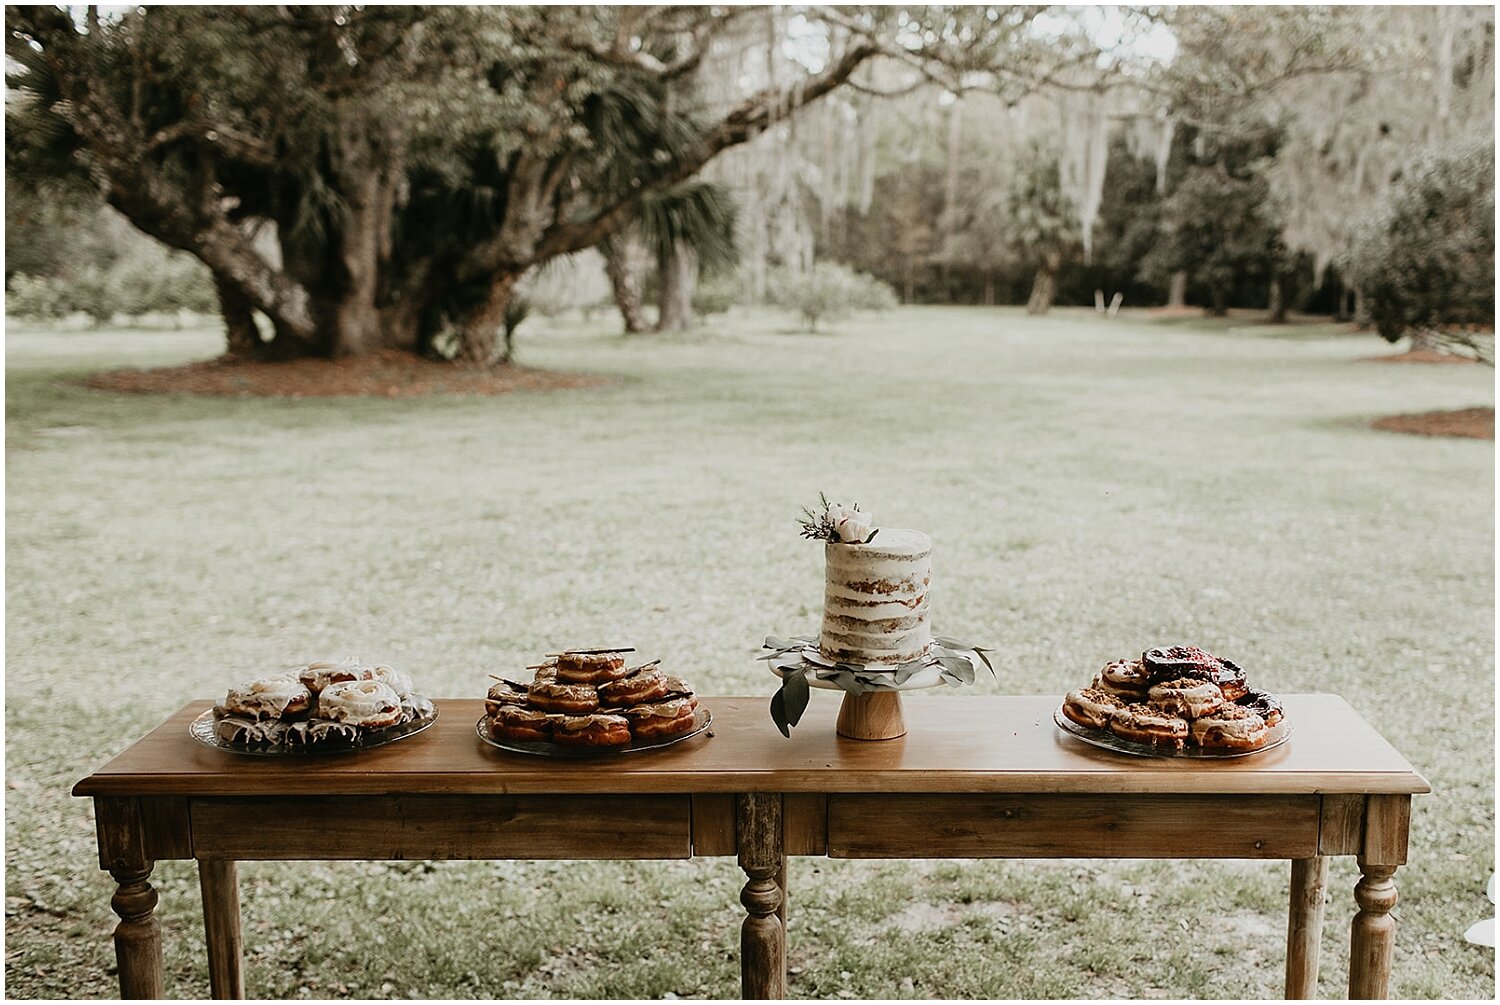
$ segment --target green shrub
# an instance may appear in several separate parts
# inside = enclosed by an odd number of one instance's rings
[[[47,277],[18,274],[13,277],[8,286],[5,305],[7,315],[25,319],[48,320],[65,316],[68,312],[62,308],[63,291],[59,287],[59,281]]]
[[[885,311],[894,308],[897,302],[896,294],[889,285],[869,275],[856,272],[841,263],[816,263],[812,269],[802,272],[784,269],[773,274],[768,283],[768,299],[775,305],[794,311],[799,315],[807,330],[815,332],[820,321],[831,321],[845,318],[857,310]]]
[[[738,275],[730,273],[711,275],[700,279],[696,286],[693,297],[693,308],[696,314],[707,316],[725,313],[732,307],[741,302],[743,295],[743,288]]]
[[[7,314],[34,319],[59,319],[83,313],[102,326],[118,315],[136,318],[149,313],[210,312],[217,310],[217,299],[208,270],[197,259],[182,253],[156,249],[120,258],[106,269],[92,264],[60,276],[29,276],[21,273],[11,277],[6,302]]]
[[[1345,264],[1352,281],[1363,291],[1369,316],[1383,338],[1394,343],[1405,335],[1459,325],[1494,323],[1495,234],[1494,150],[1488,143],[1463,145],[1432,153],[1408,170],[1389,192],[1384,209],[1361,226]]]

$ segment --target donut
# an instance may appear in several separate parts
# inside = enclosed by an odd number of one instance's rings
[[[669,693],[676,694],[691,695],[694,693],[692,688],[681,678],[671,676],[667,676],[666,681]]]
[[[1145,701],[1147,693],[1145,689],[1118,685],[1105,678],[1102,672],[1095,675],[1089,687],[1106,692],[1119,698],[1126,703],[1133,703]]]
[[[595,712],[599,706],[597,690],[589,685],[564,683],[560,682],[533,683],[528,689],[528,698],[531,706],[544,711],[577,715]]]
[[[509,705],[524,707],[528,702],[528,687],[514,682],[502,680],[492,685],[489,689],[485,703],[486,713],[491,716],[496,715],[500,707]]]
[[[1266,722],[1259,715],[1247,708],[1232,704],[1227,704],[1218,710],[1194,721],[1191,727],[1191,735],[1194,742],[1205,749],[1234,750],[1254,750],[1264,744],[1269,732]]]
[[[311,692],[296,679],[290,676],[269,676],[230,688],[222,705],[232,715],[253,719],[294,718],[309,711],[313,700]]]
[[[1113,714],[1108,727],[1110,732],[1128,741],[1159,746],[1170,746],[1178,749],[1182,748],[1189,734],[1188,722],[1169,711],[1150,704],[1138,704],[1124,706]]]
[[[663,699],[669,692],[667,678],[658,671],[647,671],[630,677],[601,684],[597,688],[601,704],[605,706],[632,706]]]
[[[583,716],[564,716],[554,727],[552,737],[554,742],[562,745],[578,747],[618,747],[628,745],[632,739],[629,722],[624,716],[609,714],[592,714]]]
[[[1087,688],[1070,691],[1066,694],[1062,708],[1063,714],[1072,721],[1087,728],[1106,729],[1115,711],[1125,707],[1125,703],[1117,696],[1107,691],[1097,688]]]
[[[360,679],[377,681],[387,684],[400,696],[404,698],[413,692],[413,684],[409,675],[385,665],[376,665],[361,668]]]
[[[1173,646],[1152,649],[1143,653],[1141,661],[1144,669],[1150,676],[1152,681],[1157,682],[1195,676],[1201,679],[1211,679],[1212,672],[1220,666],[1220,661],[1206,652],[1196,647]]]
[[[625,658],[617,653],[566,653],[557,657],[556,677],[559,682],[575,684],[596,684],[625,678],[633,672],[625,667]]]
[[[356,658],[352,657],[338,662],[325,661],[311,663],[296,673],[300,681],[313,695],[317,695],[330,684],[360,679],[364,669]]]
[[[1245,671],[1230,660],[1219,658],[1220,668],[1211,678],[1212,682],[1219,686],[1226,700],[1234,702],[1245,696],[1249,690]]]
[[[1139,659],[1132,660],[1117,660],[1109,663],[1099,672],[1099,677],[1111,686],[1112,694],[1127,691],[1143,694],[1149,686],[1151,678]]]
[[[646,741],[665,739],[692,731],[697,725],[696,701],[683,699],[661,703],[641,705],[623,710],[621,714],[626,718],[636,739]]]
[[[1148,692],[1149,702],[1186,719],[1194,719],[1214,711],[1225,704],[1225,698],[1219,687],[1211,682],[1191,677],[1167,681],[1152,685]]]
[[[556,660],[551,660],[535,668],[534,679],[537,682],[543,682],[554,681],[557,679],[558,671]]]
[[[329,685],[319,694],[318,709],[320,717],[353,726],[365,728],[384,728],[398,724],[402,720],[401,698],[390,685],[374,680],[340,681]]]
[[[492,739],[516,742],[551,742],[554,723],[561,717],[513,705],[502,706],[488,721],[488,732]]]
[[[1263,719],[1268,727],[1275,727],[1284,718],[1284,710],[1278,698],[1267,691],[1250,688],[1244,696],[1236,701],[1237,705],[1255,713]]]

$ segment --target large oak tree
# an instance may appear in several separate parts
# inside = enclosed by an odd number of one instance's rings
[[[939,83],[1014,91],[1042,84],[1091,50],[1069,15],[1038,7],[800,8],[794,35],[765,43],[799,54],[796,78],[749,82],[737,98],[706,100],[698,77],[718,46],[744,44],[732,29],[748,8],[676,7],[135,7],[107,15],[45,7],[6,8],[14,100],[8,103],[8,162],[14,174],[84,174],[139,229],[202,260],[213,272],[233,353],[271,357],[362,354],[386,347],[426,354],[447,343],[463,361],[493,362],[504,311],[517,278],[540,261],[599,244],[634,219],[644,198],[688,180],[718,152],[748,139],[849,81],[861,67],[879,58]],[[268,319],[273,337],[260,335],[255,315]]]

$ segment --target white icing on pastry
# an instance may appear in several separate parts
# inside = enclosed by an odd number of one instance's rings
[[[334,683],[325,688],[320,695],[318,705],[320,716],[351,725],[375,728],[396,724],[401,719],[401,698],[390,685],[375,680],[357,680]]]

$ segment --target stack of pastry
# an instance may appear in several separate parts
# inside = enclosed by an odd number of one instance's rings
[[[658,661],[627,668],[625,655],[634,649],[611,650],[572,650],[555,655],[534,669],[534,678],[529,684],[501,679],[488,690],[485,727],[492,740],[528,743],[547,742],[582,748],[620,748],[635,742],[653,743],[684,735],[696,727],[698,702],[686,682],[661,672]]]
[[[1194,647],[1177,646],[1147,650],[1141,658],[1109,662],[1095,677],[1090,687],[1068,692],[1062,708],[1063,715],[1081,726],[1108,731],[1124,740],[1179,750],[1191,746],[1218,752],[1252,751],[1264,746],[1283,717],[1282,705],[1272,693],[1250,688],[1244,671],[1236,664]]]
[[[224,700],[213,708],[214,735],[224,743],[249,749],[294,750],[351,746],[374,731],[388,729],[434,714],[431,701],[413,693],[410,676],[386,665],[370,665],[353,658],[337,662],[315,662],[293,671],[261,677],[230,688]]]

